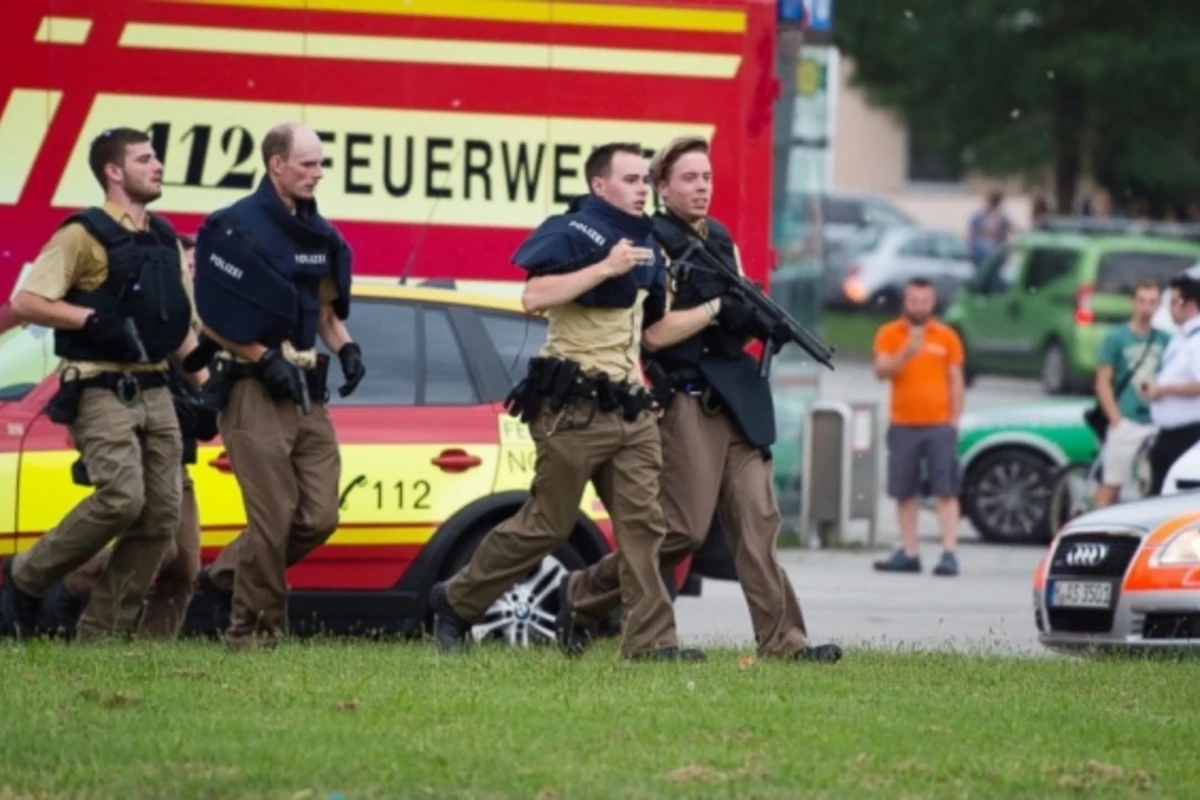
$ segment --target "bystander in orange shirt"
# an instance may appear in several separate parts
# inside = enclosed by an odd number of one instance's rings
[[[964,356],[961,340],[953,329],[935,319],[931,319],[924,325],[923,340],[919,352],[907,361],[891,379],[890,420],[893,425],[912,426],[928,426],[956,423],[952,406],[949,367],[964,365]],[[913,327],[905,317],[884,324],[877,332],[874,343],[875,355],[895,356],[903,350],[912,334]]]

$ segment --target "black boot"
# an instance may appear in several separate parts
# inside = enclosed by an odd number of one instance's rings
[[[843,652],[839,645],[833,644],[822,644],[824,645],[810,646],[803,650],[798,651],[793,655],[793,659],[799,661],[810,661],[828,663],[835,663],[841,659]]]
[[[39,636],[41,632],[38,623],[41,612],[41,599],[28,594],[19,589],[14,582],[12,573],[13,565],[13,557],[3,559],[0,571],[3,581],[3,589],[0,595],[0,627],[13,631],[17,638],[29,638]]]
[[[52,636],[69,640],[74,638],[79,620],[89,599],[73,596],[61,582],[52,589],[43,602],[44,613],[42,618],[45,630]]]
[[[198,583],[204,595],[210,600],[213,616],[213,623],[219,636],[230,626],[231,622],[233,599],[232,592],[226,591],[217,586],[211,576],[211,567],[207,566],[201,569],[198,578]]]
[[[590,636],[587,630],[576,620],[571,612],[568,589],[570,573],[562,579],[558,589],[558,597],[559,607],[556,618],[556,637],[559,648],[568,657],[581,656],[590,643]]]
[[[447,599],[445,582],[439,582],[432,587],[430,598],[430,607],[434,614],[433,629],[433,637],[438,648],[441,652],[449,654],[460,653],[465,649],[465,641],[472,625],[456,613]]]

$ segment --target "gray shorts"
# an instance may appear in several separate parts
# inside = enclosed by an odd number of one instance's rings
[[[948,425],[918,426],[891,425],[887,432],[887,490],[890,498],[905,499],[921,496],[922,480],[927,478],[931,494],[936,497],[958,496],[960,489],[960,472],[957,451],[958,438],[956,427]]]

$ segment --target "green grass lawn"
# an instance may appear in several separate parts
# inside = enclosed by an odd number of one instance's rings
[[[522,652],[487,647],[459,660],[438,657],[425,644],[347,643],[288,643],[276,651],[230,655],[211,642],[78,647],[53,643],[0,644],[0,800],[20,798],[374,798],[393,797],[564,798],[1005,797],[1186,796],[1196,790],[1195,743],[1200,736],[1200,717],[1194,707],[1195,664],[1177,661],[1036,659],[852,650],[837,666],[767,663],[735,650],[715,651],[706,664],[625,664],[608,641],[574,662],[547,648]]]

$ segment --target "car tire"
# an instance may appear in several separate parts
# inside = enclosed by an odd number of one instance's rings
[[[1053,488],[1057,470],[1048,458],[1026,448],[1006,447],[984,455],[970,467],[964,479],[962,498],[965,513],[984,541],[1013,544],[1042,543],[1049,541],[1052,533]]]
[[[885,288],[874,293],[869,299],[865,309],[868,313],[878,315],[891,315],[898,314],[902,306],[902,299],[900,294],[895,288]]]
[[[1051,340],[1043,350],[1041,369],[1039,375],[1043,390],[1046,394],[1059,395],[1067,393],[1070,388],[1070,379],[1067,355],[1061,343],[1056,340]]]
[[[587,563],[572,544],[565,542],[547,556],[524,577],[507,589],[489,608],[472,628],[471,635],[477,643],[485,641],[502,641],[511,646],[524,647],[555,643],[554,620],[558,610],[558,587],[561,580],[568,572],[586,568]],[[455,549],[449,560],[445,576],[452,575],[468,564],[476,548],[488,531],[484,531],[464,537],[464,543]]]

